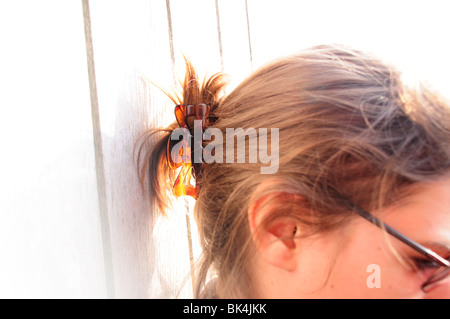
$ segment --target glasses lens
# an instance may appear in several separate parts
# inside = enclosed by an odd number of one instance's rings
[[[445,280],[449,278],[450,274],[450,267],[442,266],[436,270],[427,282],[423,285],[422,289],[426,292],[430,291],[433,288],[437,285],[441,283]]]

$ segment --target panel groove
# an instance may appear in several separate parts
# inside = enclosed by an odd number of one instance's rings
[[[166,6],[168,25],[168,32],[169,38],[170,50],[172,66],[173,83],[175,87],[176,86],[176,82],[175,55],[173,41],[173,33],[171,13],[170,6],[170,0],[166,0]]]
[[[254,69],[253,64],[253,58],[251,41],[250,24],[249,19],[248,4],[247,0],[245,0],[245,5],[247,22],[247,26],[248,40],[249,48],[250,62],[251,70],[253,70]]]
[[[111,241],[106,194],[106,185],[104,164],[103,145],[101,132],[98,97],[97,91],[95,70],[94,57],[89,4],[89,0],[82,0],[85,34],[87,61],[90,91],[91,108],[95,154],[96,173],[98,189],[98,195],[101,229],[104,265],[105,271],[106,292],[108,298],[115,298],[115,293],[113,272],[112,253]]]
[[[222,38],[220,20],[220,16],[219,9],[218,0],[216,0],[215,3],[216,11],[217,25],[218,39],[219,45],[219,49],[221,64],[221,70],[223,73],[224,69],[224,60],[223,55]]]

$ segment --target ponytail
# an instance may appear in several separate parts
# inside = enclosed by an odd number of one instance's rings
[[[137,157],[138,174],[141,185],[144,192],[148,191],[149,196],[151,201],[155,203],[155,205],[164,216],[171,198],[173,184],[176,176],[174,170],[170,169],[167,160],[167,145],[170,141],[170,137],[172,133],[178,126],[176,121],[168,127],[161,129],[151,129],[144,133],[136,142],[134,153]],[[172,102],[176,105],[194,105],[203,103],[210,106],[210,115],[214,117],[214,112],[220,104],[222,99],[222,93],[225,86],[224,74],[217,73],[206,79],[201,83],[196,71],[191,62],[185,59],[186,65],[186,71],[180,94],[164,92]],[[195,179],[200,176],[201,165],[194,165],[193,176]]]

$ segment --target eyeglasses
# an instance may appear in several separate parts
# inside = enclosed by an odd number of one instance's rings
[[[386,230],[386,232],[398,239],[410,247],[434,262],[438,267],[428,280],[421,287],[424,292],[428,292],[439,283],[450,276],[450,258],[447,260],[439,255],[433,251],[419,244],[403,235],[391,227],[382,222],[377,218],[368,212],[363,209],[359,207],[355,207],[358,214],[373,224],[381,228]]]

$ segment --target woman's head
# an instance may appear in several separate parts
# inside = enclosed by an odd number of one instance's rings
[[[262,145],[248,142],[245,154],[245,163],[206,163],[194,165],[196,184],[199,188],[195,210],[204,256],[199,264],[197,293],[201,291],[208,271],[213,267],[218,275],[217,288],[220,297],[297,297],[344,296],[342,288],[354,282],[344,270],[359,271],[367,276],[364,253],[374,258],[370,264],[378,264],[376,258],[363,249],[370,242],[374,251],[386,255],[378,238],[385,238],[384,245],[398,246],[382,236],[383,232],[358,216],[353,209],[355,205],[386,218],[398,219],[403,209],[432,189],[439,208],[427,213],[428,223],[432,222],[448,198],[450,161],[450,109],[427,89],[414,90],[403,87],[398,72],[370,55],[342,46],[322,46],[309,49],[261,68],[228,95],[222,97],[223,80],[218,74],[202,85],[189,64],[182,97],[173,99],[175,103],[186,104],[205,103],[211,105],[211,115],[218,119],[210,125],[226,134],[228,128],[278,128],[278,143],[269,147],[278,149],[278,171],[273,174],[261,174],[261,162],[249,161],[250,149]],[[145,158],[142,175],[150,174],[150,193],[163,210],[171,184],[166,179],[174,174],[167,168],[165,149],[174,125],[164,131]],[[450,242],[450,218],[448,212],[439,219]],[[410,217],[405,210],[397,228],[405,228]],[[389,252],[403,268],[408,268],[397,253]],[[396,273],[379,261],[382,273]],[[359,258],[349,251],[361,253]],[[349,265],[360,265],[357,270]],[[398,290],[393,280],[391,286]],[[235,142],[235,154],[239,151]]]

